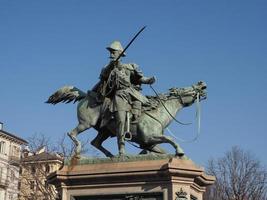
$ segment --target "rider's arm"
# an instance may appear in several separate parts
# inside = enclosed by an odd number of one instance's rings
[[[133,68],[135,72],[135,75],[140,85],[141,84],[153,84],[155,81],[155,77],[145,77],[142,72],[139,68],[137,64],[132,64]]]

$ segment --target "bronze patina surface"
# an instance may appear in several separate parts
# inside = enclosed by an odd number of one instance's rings
[[[112,153],[101,145],[109,137],[117,137],[118,150],[119,154],[118,157],[125,158],[125,140],[138,144],[139,148],[143,149],[140,154],[152,153],[161,154],[165,154],[165,151],[158,145],[164,143],[169,143],[175,150],[175,155],[180,157],[184,155],[184,151],[175,141],[172,137],[164,135],[165,128],[174,120],[176,115],[182,108],[187,107],[198,101],[206,98],[206,84],[201,81],[189,87],[181,88],[172,88],[167,92],[163,94],[156,94],[156,96],[146,96],[141,93],[141,89],[142,84],[153,84],[156,80],[154,76],[150,77],[144,76],[137,64],[133,63],[126,64],[121,62],[121,58],[126,56],[125,51],[133,41],[142,31],[145,27],[144,26],[124,49],[119,41],[113,41],[107,48],[110,55],[110,62],[102,70],[100,74],[99,81],[91,90],[84,92],[73,86],[66,86],[61,88],[49,97],[46,103],[56,104],[60,102],[68,103],[72,101],[78,101],[77,111],[78,121],[78,125],[71,131],[68,134],[76,146],[75,151],[75,156],[79,158],[81,150],[81,142],[76,138],[80,133],[92,127],[98,131],[96,138],[90,143],[102,152],[108,157],[115,157]]]

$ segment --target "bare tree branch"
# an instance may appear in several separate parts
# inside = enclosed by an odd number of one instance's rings
[[[37,156],[41,154],[41,149],[46,152],[48,157],[51,157],[48,155],[53,155],[60,161],[51,160],[47,159],[47,160],[43,159],[39,161],[38,159],[33,161],[25,160],[22,159],[21,166],[22,172],[20,178],[20,186],[21,184],[20,193],[20,200],[31,200],[40,199],[55,200],[57,194],[54,186],[47,183],[46,177],[52,172],[56,170],[60,167],[60,163],[64,164],[64,159],[69,159],[73,154],[74,150],[74,146],[72,142],[66,136],[66,134],[62,134],[62,136],[56,141],[52,141],[47,135],[41,134],[35,134],[29,138],[28,138],[30,154],[27,156]],[[87,140],[82,142],[82,153],[85,154],[90,150],[89,140]],[[53,168],[53,170],[50,169]]]
[[[245,152],[237,147],[233,147],[230,151],[225,153],[223,157],[216,160],[212,158],[208,163],[207,170],[209,174],[216,176],[216,182],[213,186],[209,187],[205,195],[204,199],[207,200],[267,200],[267,171],[253,155],[249,152]]]

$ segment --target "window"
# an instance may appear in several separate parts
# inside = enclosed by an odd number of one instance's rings
[[[34,190],[35,182],[34,181],[30,181],[30,189]]]
[[[31,197],[28,197],[29,200],[35,200],[34,195],[35,194],[31,193]]]
[[[48,173],[50,172],[50,168],[48,164],[46,164],[45,167],[45,172]]]
[[[12,200],[13,200],[13,194],[9,193],[9,198],[7,199]]]
[[[19,180],[18,185],[18,190],[22,189],[21,188],[21,182]]]
[[[31,173],[34,174],[36,173],[36,168],[33,166],[31,166]]]
[[[19,157],[20,151],[19,147],[15,146],[12,146],[12,156]]]
[[[0,141],[0,153],[5,154],[5,150],[6,142],[4,141]]]
[[[15,178],[15,174],[13,170],[11,170],[10,173],[10,178],[11,182],[14,182]]]
[[[21,175],[23,172],[23,170],[21,166],[19,169],[19,174]]]
[[[47,181],[46,180],[44,181],[45,189],[48,189],[48,185],[49,186]]]
[[[3,167],[0,167],[0,179],[2,179],[3,173]]]

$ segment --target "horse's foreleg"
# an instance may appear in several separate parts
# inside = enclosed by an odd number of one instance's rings
[[[77,139],[77,135],[82,132],[90,128],[90,126],[87,126],[83,124],[80,124],[69,133],[67,133],[70,138],[71,138],[75,145],[76,146],[75,151],[75,155],[78,156],[80,155],[81,149],[81,142]]]
[[[114,157],[114,155],[109,151],[102,146],[102,144],[109,136],[110,135],[105,132],[100,132],[102,131],[98,132],[97,136],[91,141],[91,143],[94,147],[98,149],[102,152],[108,157]]]
[[[153,136],[152,139],[151,143],[155,144],[168,143],[170,144],[175,148],[176,152],[176,156],[182,157],[184,155],[184,151],[183,150],[171,137],[163,135],[159,135],[161,136]]]

